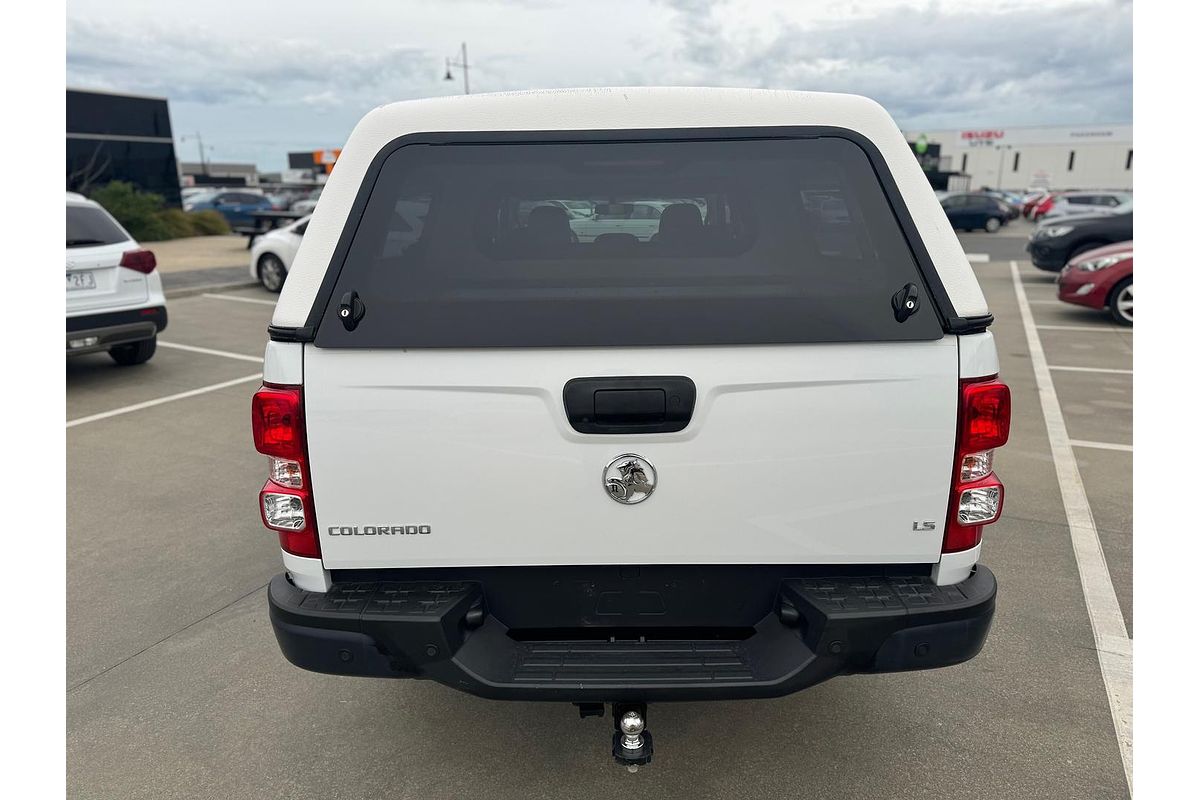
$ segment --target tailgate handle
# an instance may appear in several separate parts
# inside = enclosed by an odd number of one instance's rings
[[[581,433],[624,434],[675,432],[682,430],[689,424],[695,404],[696,392],[695,384],[688,377],[678,376],[576,378],[567,382],[563,391],[564,406],[570,426]]]

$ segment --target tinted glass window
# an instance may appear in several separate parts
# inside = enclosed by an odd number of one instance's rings
[[[67,248],[106,245],[128,241],[128,237],[110,218],[106,213],[95,207],[66,205],[66,244]]]
[[[347,221],[354,237],[317,333],[319,347],[487,347],[684,345],[936,339],[942,332],[929,298],[905,323],[896,322],[890,298],[909,282],[921,284],[915,261],[865,152],[846,139],[820,139],[559,144],[409,145],[394,151],[383,163],[361,218]],[[337,320],[337,297],[356,290],[368,311],[352,333]]]

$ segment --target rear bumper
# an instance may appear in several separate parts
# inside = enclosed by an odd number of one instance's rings
[[[773,605],[753,626],[734,630],[673,626],[670,618],[660,618],[654,627],[611,629],[587,626],[533,630],[513,628],[495,614],[490,589],[482,581],[368,581],[335,583],[327,594],[299,590],[282,574],[271,581],[268,596],[271,621],[283,655],[295,665],[312,671],[356,676],[426,678],[475,695],[497,699],[627,702],[775,697],[785,695],[841,674],[904,671],[948,666],[969,660],[983,648],[994,612],[996,581],[987,567],[980,566],[960,584],[938,587],[927,577],[810,577],[780,580],[772,586]],[[727,600],[733,607],[745,601],[732,594]]]
[[[1026,249],[1030,254],[1031,261],[1035,267],[1049,271],[1059,271],[1066,265],[1069,254],[1068,248],[1052,239],[1050,240],[1032,240],[1026,243]]]
[[[106,350],[113,346],[141,341],[152,338],[167,326],[167,314],[165,306],[153,306],[144,308],[66,317],[66,351],[69,356]]]

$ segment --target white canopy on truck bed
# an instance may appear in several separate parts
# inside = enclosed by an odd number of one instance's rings
[[[645,87],[530,91],[437,98],[400,102],[373,109],[354,129],[323,192],[274,313],[273,325],[286,329],[304,326],[368,168],[382,149],[399,137],[416,133],[535,131],[580,131],[821,126],[847,129],[867,139],[880,151],[958,318],[987,316],[988,306],[959,242],[904,137],[886,110],[871,99],[854,95],[789,91],[713,88],[649,88]]]

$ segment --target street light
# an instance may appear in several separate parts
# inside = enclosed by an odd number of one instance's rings
[[[1001,190],[1004,161],[1004,150],[1011,150],[1014,145],[1008,144],[1004,145],[996,145],[996,148],[1000,153],[996,190],[997,191]]]
[[[202,167],[202,172],[206,177],[209,173],[208,164],[206,160],[205,153],[206,149],[203,143],[200,132],[193,133],[195,134],[180,135],[179,140],[181,144],[190,139],[194,139],[197,141],[201,167]],[[213,148],[211,146],[208,149],[210,152]]]
[[[467,44],[463,42],[461,48],[461,61],[452,61],[450,57],[446,57],[446,73],[443,80],[449,81],[453,81],[454,77],[450,67],[459,67],[463,70],[464,88],[464,94],[469,94],[469,71],[467,53]]]

